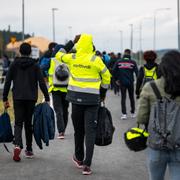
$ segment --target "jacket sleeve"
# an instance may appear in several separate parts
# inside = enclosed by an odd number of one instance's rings
[[[136,75],[137,78],[138,74],[138,69],[137,64],[134,60],[134,66],[135,64],[134,69],[134,71]]]
[[[11,81],[13,80],[13,74],[14,64],[12,64],[9,69],[8,73],[7,73],[5,82],[3,92],[3,101],[7,101],[8,100],[8,96],[11,85]]]
[[[106,66],[101,59],[101,58],[98,57],[97,62],[96,64],[99,71],[99,73],[101,77],[101,87],[105,89],[108,89],[109,85],[110,85],[111,75],[109,71]]]
[[[138,95],[140,95],[140,91],[142,84],[144,76],[144,72],[143,67],[140,67],[137,78],[136,87],[136,95],[140,96]]]
[[[137,123],[142,124],[148,124],[149,120],[150,112],[150,107],[151,109],[150,104],[151,104],[150,101],[150,92],[152,92],[151,88],[149,83],[146,83],[142,90],[141,95],[140,93],[140,98],[138,104],[139,104],[137,112]]]
[[[40,88],[44,95],[45,99],[45,101],[49,101],[50,100],[47,87],[45,82],[41,71],[39,66],[37,64],[36,68],[37,66],[37,75]]]

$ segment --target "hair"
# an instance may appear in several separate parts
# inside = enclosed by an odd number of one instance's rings
[[[48,50],[53,51],[55,47],[57,44],[56,42],[51,42],[50,44],[49,42],[48,49]]]
[[[150,50],[149,51],[145,51],[143,55],[144,60],[147,61],[153,61],[154,63],[155,59],[156,61],[157,55],[154,51]]]
[[[129,55],[131,55],[131,50],[129,49],[125,49],[124,52],[124,54]]]
[[[178,96],[180,96],[180,52],[173,50],[172,50],[168,52],[162,57],[162,60],[160,64],[160,72],[162,76],[163,76],[165,80],[165,84],[164,88],[166,93],[170,94],[175,97]]]
[[[31,53],[31,45],[28,43],[22,43],[20,46],[19,53],[20,51],[21,55],[24,55],[29,56]]]

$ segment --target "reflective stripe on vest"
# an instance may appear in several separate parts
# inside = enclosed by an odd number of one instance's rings
[[[109,84],[101,84],[101,88],[102,87],[106,89],[110,88],[109,87]]]
[[[99,94],[99,89],[91,88],[83,88],[75,86],[69,85],[68,86],[68,90],[75,91],[76,92],[89,93],[95,94]]]
[[[72,59],[76,59],[76,54],[72,54]]]
[[[96,55],[93,55],[91,59],[91,61],[95,61],[96,57]]]
[[[102,74],[106,72],[107,71],[107,67],[105,67],[101,72]]]
[[[73,76],[72,77],[72,73],[71,75],[72,79],[76,81],[83,82],[98,82],[102,80],[99,78],[77,78]]]

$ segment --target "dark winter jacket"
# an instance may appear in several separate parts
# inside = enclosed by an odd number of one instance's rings
[[[49,144],[49,140],[50,140],[54,139],[55,133],[55,121],[54,112],[52,108],[46,103],[40,103],[42,104],[38,104],[35,108],[33,118],[33,132],[36,143],[39,147],[41,149],[43,149],[42,142],[43,141],[46,145],[47,147]]]
[[[121,86],[122,85],[128,87],[133,85],[134,81],[134,73],[135,73],[137,77],[138,73],[138,70],[136,62],[133,60],[131,60],[131,57],[127,55],[125,55],[122,59],[118,60],[116,64],[114,66],[113,71],[113,75],[116,81],[117,80],[118,80]]]
[[[155,67],[157,67],[156,70],[157,78],[161,77],[160,76],[160,73],[158,68],[158,64],[153,61],[148,61],[147,63],[140,67],[139,72],[138,70],[138,75],[136,85],[136,95],[139,96],[140,94],[141,88],[142,90],[142,85],[145,73],[144,75],[144,67],[149,70],[150,70]]]
[[[3,93],[3,101],[7,101],[8,94],[11,86],[11,82],[13,82],[13,86],[12,90],[13,94],[13,99],[16,100],[32,100],[37,101],[38,95],[38,83],[45,97],[45,101],[49,101],[49,96],[47,88],[41,72],[39,67],[36,62],[32,58],[26,57],[17,57],[11,65],[7,74]]]

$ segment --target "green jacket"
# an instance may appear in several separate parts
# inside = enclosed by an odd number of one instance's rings
[[[154,91],[153,91],[151,86],[150,83],[146,83],[142,90],[138,104],[137,117],[137,123],[144,124],[148,124],[149,120],[150,112],[152,105],[156,100],[156,95],[155,97]],[[165,96],[169,98],[172,95],[165,93],[164,88],[164,81],[165,81],[163,77],[162,77],[159,79],[155,80],[155,82],[161,94],[161,96]],[[180,104],[180,96],[176,98],[175,101]]]

